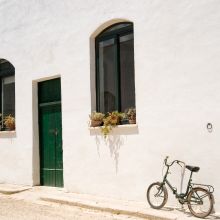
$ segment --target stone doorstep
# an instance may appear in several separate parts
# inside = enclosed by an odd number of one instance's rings
[[[162,212],[164,211],[156,212],[155,210],[149,209],[145,209],[138,207],[133,207],[125,205],[118,205],[110,203],[99,201],[100,202],[95,201],[83,200],[66,197],[54,196],[41,196],[40,199],[47,202],[52,202],[66,205],[75,206],[83,208],[90,209],[98,211],[109,212],[113,214],[119,214],[143,218],[150,220],[175,220],[177,219],[177,215],[170,213]]]
[[[12,194],[13,194],[25,191],[30,189],[33,187],[23,186],[18,185],[4,184],[0,184],[0,193],[9,195]]]

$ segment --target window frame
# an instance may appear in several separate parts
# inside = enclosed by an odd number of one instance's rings
[[[3,81],[5,78],[14,76],[14,84],[15,82],[15,69],[13,65],[8,61],[3,59],[0,59],[0,65],[1,65],[5,63],[7,67],[3,68],[3,72],[0,67],[0,114],[2,115],[1,119],[4,117],[3,112],[2,113],[4,107],[3,106]],[[1,126],[0,131],[5,130],[5,127],[3,121],[2,119],[1,121],[0,126]],[[15,102],[14,104],[14,110],[15,108]],[[4,71],[5,70],[5,73]],[[15,115],[14,116],[15,118]]]
[[[5,108],[4,103],[5,97],[6,95],[4,91],[4,86],[11,84],[14,84],[14,91],[15,89],[15,75],[9,75],[11,76],[6,76],[2,77],[0,81],[1,83],[1,107],[0,111],[3,117],[4,117],[4,112]],[[14,111],[15,109],[15,102],[14,104]],[[15,112],[13,116],[12,114],[13,118],[15,116]],[[9,82],[5,82],[7,81],[9,80]],[[14,92],[15,94],[15,91]]]
[[[115,53],[116,59],[116,65],[117,65],[115,73],[116,85],[116,108],[115,110],[121,111],[121,79],[120,81],[121,76],[121,72],[120,67],[121,67],[120,62],[120,37],[122,37],[131,34],[134,36],[133,25],[133,23],[131,22],[121,22],[112,25],[104,29],[95,39],[95,51],[96,71],[96,80],[95,78],[96,86],[96,111],[99,112],[101,111],[100,94],[100,82],[99,61],[100,56],[99,51],[99,44],[100,42],[108,40],[113,39],[116,45]],[[106,31],[113,27],[122,24],[128,24],[129,26],[122,27],[118,29],[110,31]],[[135,80],[134,82],[134,87],[135,85]],[[134,37],[133,36],[133,41],[134,39]],[[135,70],[134,73],[135,75]],[[131,106],[134,107],[136,106]]]

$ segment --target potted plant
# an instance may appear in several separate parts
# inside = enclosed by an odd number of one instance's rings
[[[11,115],[9,115],[5,117],[3,121],[6,128],[7,129],[11,130],[15,130],[15,118]]]
[[[136,124],[136,109],[132,107],[133,108],[129,108],[126,112],[129,122],[129,124]]]
[[[90,119],[90,123],[91,121],[90,126],[93,127],[97,127],[102,125],[103,123],[103,119],[105,115],[104,114],[99,112],[94,111],[90,114],[92,115],[89,115]]]
[[[120,121],[122,125],[129,124],[129,122],[128,115],[125,113],[121,113],[121,121]]]
[[[101,131],[104,135],[105,139],[106,138],[108,134],[109,134],[112,129],[112,127],[114,127],[119,124],[120,124],[121,119],[122,117],[122,113],[119,113],[118,111],[114,111],[112,112],[107,114],[103,120],[104,124],[104,125],[101,129]]]

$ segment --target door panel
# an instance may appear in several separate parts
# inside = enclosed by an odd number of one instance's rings
[[[55,101],[53,101],[52,93],[50,92],[44,95],[44,92],[47,92],[47,86],[49,91],[53,91],[55,83],[50,81],[43,82],[43,88],[39,82],[39,95],[45,97],[49,94],[50,97],[47,97],[46,101],[50,100],[50,102],[44,103],[39,103],[39,126],[40,148],[40,157],[41,185],[53,186],[62,187],[63,185],[63,166],[62,143],[62,123],[61,106],[61,102],[57,101],[57,96],[58,92],[55,93]],[[60,88],[59,86],[56,88]]]
[[[39,103],[48,103],[57,101],[61,101],[61,89],[60,78],[55,79],[41,82],[39,84],[39,88],[38,93]]]

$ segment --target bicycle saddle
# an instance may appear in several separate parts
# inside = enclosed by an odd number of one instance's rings
[[[192,172],[198,172],[200,169],[200,167],[192,166],[186,165],[186,168]]]

